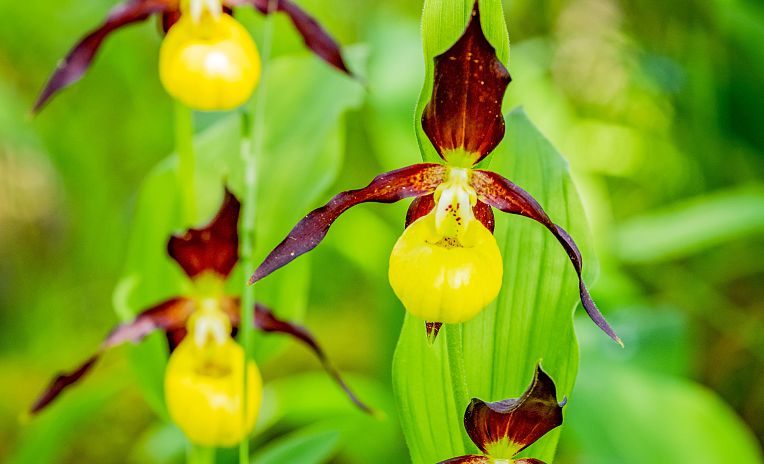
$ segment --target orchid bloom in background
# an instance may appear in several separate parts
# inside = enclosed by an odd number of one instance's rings
[[[129,341],[135,343],[157,330],[165,331],[172,350],[165,374],[165,397],[170,417],[192,442],[208,446],[232,446],[248,435],[254,425],[262,398],[262,380],[254,361],[248,361],[246,372],[248,378],[246,426],[242,420],[244,374],[244,351],[232,338],[233,330],[238,327],[240,316],[239,298],[224,294],[224,283],[238,260],[238,224],[240,204],[234,195],[226,191],[224,202],[216,217],[205,228],[188,230],[184,235],[171,237],[168,243],[168,253],[181,267],[194,284],[192,294],[167,300],[142,312],[133,320],[115,328],[101,345],[99,351],[74,371],[56,377],[30,409],[33,414],[41,411],[69,386],[79,381],[92,367],[104,351]],[[261,331],[288,334],[308,346],[318,357],[327,371],[356,405],[366,411],[370,410],[355,397],[312,336],[304,328],[278,318],[265,306],[257,304],[255,308],[255,324]]]
[[[282,12],[287,14],[309,49],[332,66],[346,73],[350,73],[341,55],[339,46],[319,24],[290,0],[128,0],[112,9],[105,22],[78,42],[56,69],[33,107],[36,113],[59,90],[79,80],[90,66],[96,53],[107,36],[121,27],[144,20],[153,15],[161,15],[163,27],[167,34],[161,46],[159,62],[160,80],[169,94],[191,108],[199,110],[222,110],[234,108],[244,103],[251,95],[260,77],[260,58],[252,38],[243,26],[232,17],[232,7],[250,5],[261,13]]]
[[[557,403],[555,383],[538,365],[532,383],[519,399],[509,399],[492,403],[487,403],[474,397],[465,411],[464,420],[465,428],[472,441],[484,454],[463,456],[442,461],[438,464],[511,464],[545,464],[538,459],[526,458],[514,460],[514,456],[535,442],[549,431],[561,425],[563,421],[562,408],[566,402]]]
[[[505,124],[501,111],[503,96],[511,78],[482,31],[478,6],[476,1],[470,21],[464,33],[450,49],[435,58],[434,86],[431,99],[424,109],[422,120],[423,129],[443,160],[443,164],[425,163],[405,167],[379,175],[366,188],[339,193],[324,206],[309,213],[265,259],[249,281],[254,283],[317,246],[335,220],[351,207],[364,202],[390,203],[409,197],[416,197],[408,211],[405,230],[395,245],[390,258],[389,279],[393,290],[409,312],[425,320],[429,339],[434,339],[442,323],[460,323],[471,319],[496,298],[502,285],[503,264],[499,249],[493,234],[494,218],[492,207],[504,212],[525,216],[542,224],[557,238],[567,253],[578,275],[581,300],[586,311],[596,324],[617,342],[621,343],[592,300],[582,278],[582,257],[572,238],[551,220],[533,197],[509,180],[494,172],[474,168],[503,140]]]

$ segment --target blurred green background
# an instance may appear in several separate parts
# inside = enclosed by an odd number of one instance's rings
[[[669,1],[665,2],[602,0],[539,1],[515,0],[504,2],[512,44],[509,70],[513,77],[505,108],[520,106],[568,159],[589,214],[600,271],[592,293],[627,345],[619,351],[587,322],[580,324],[581,370],[566,416],[558,463],[714,463],[721,455],[733,462],[761,462],[764,413],[764,96],[764,5],[752,0]],[[149,171],[172,150],[172,105],[159,84],[156,67],[160,38],[154,20],[122,31],[109,38],[84,81],[61,93],[37,118],[28,116],[32,103],[57,61],[81,35],[99,22],[112,5],[102,0],[30,1],[0,3],[4,27],[0,28],[0,374],[0,462],[179,462],[183,455],[177,431],[161,423],[143,399],[123,348],[107,356],[86,382],[33,421],[22,414],[54,372],[71,367],[88,355],[117,320],[111,296],[122,271],[138,186]],[[370,395],[369,402],[388,407],[391,401],[390,364],[403,313],[385,279],[388,253],[401,230],[406,204],[393,207],[369,206],[346,215],[312,256],[313,271],[306,324],[315,332],[336,364]],[[345,44],[365,43],[368,51],[367,94],[363,106],[346,117],[345,159],[334,185],[322,195],[365,184],[373,174],[419,160],[412,115],[423,76],[418,19],[421,1],[304,0],[300,2]],[[316,462],[403,462],[407,453],[395,419],[390,415],[377,426],[388,431],[382,448],[378,436],[350,440],[341,427],[302,429],[295,440],[316,451]],[[303,372],[317,367],[303,349],[291,347],[261,367],[266,378],[297,392],[312,384]],[[306,54],[284,18],[276,22],[275,55]],[[304,401],[292,413],[317,419],[334,413],[340,418],[354,414],[339,397],[337,409]],[[288,438],[294,426],[287,424],[257,442]],[[240,18],[257,32],[263,21],[251,12],[243,12]],[[332,385],[316,381],[319,388],[337,394]]]

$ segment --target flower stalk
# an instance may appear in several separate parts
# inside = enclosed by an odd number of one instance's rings
[[[181,199],[184,226],[190,226],[195,222],[196,216],[195,171],[195,158],[193,144],[193,111],[182,103],[176,100],[174,103],[175,107],[174,122],[176,152],[179,160],[178,177],[179,192]]]
[[[210,447],[192,444],[189,445],[187,460],[187,464],[215,464],[215,447]]]
[[[267,68],[271,51],[273,28],[270,12],[275,11],[278,3],[274,0],[268,0],[261,51],[262,68],[261,81],[256,95],[253,118],[246,110],[242,114],[241,152],[244,162],[244,198],[242,216],[242,262],[245,275],[249,275],[256,270],[255,252],[259,161],[264,152],[266,98],[267,94]],[[245,366],[251,356],[254,343],[254,314],[244,308],[251,308],[255,303],[255,286],[245,282],[242,292],[242,322],[239,340],[243,348]],[[239,463],[249,464],[249,441],[246,437],[239,445]],[[246,421],[247,401],[246,396],[242,405],[242,421]],[[244,376],[244,391],[247,391],[247,376]]]

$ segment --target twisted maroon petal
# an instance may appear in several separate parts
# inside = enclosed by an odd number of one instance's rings
[[[330,375],[357,407],[367,413],[371,413],[372,409],[365,405],[350,388],[333,365],[313,335],[306,329],[299,325],[279,318],[264,304],[256,303],[254,314],[254,325],[263,332],[289,335],[309,348],[318,358],[326,372]],[[227,313],[235,330],[237,330],[240,324],[239,300],[235,298],[225,298],[222,305],[223,311]]]
[[[129,24],[145,20],[151,15],[165,10],[171,7],[174,2],[170,0],[130,0],[114,7],[109,13],[105,22],[82,39],[75,46],[59,64],[35,103],[33,112],[38,112],[51,97],[59,90],[79,80],[88,69],[95,55],[105,38],[114,31]]]
[[[623,346],[622,342],[607,322],[592,299],[582,277],[582,256],[576,244],[564,229],[553,223],[536,200],[528,193],[507,179],[494,172],[479,170],[473,170],[472,184],[480,200],[504,212],[520,215],[530,218],[544,225],[558,240],[566,251],[578,275],[580,298],[583,306],[589,316],[595,323],[599,327],[616,342]]]
[[[182,298],[174,298],[161,303],[141,313],[131,322],[122,324],[115,328],[102,343],[97,352],[78,367],[72,371],[59,374],[48,386],[33,404],[29,413],[36,414],[53,402],[60,394],[70,386],[80,381],[90,370],[104,351],[129,341],[136,343],[155,330],[173,331],[185,326],[186,321],[193,310],[193,303],[189,300]]]
[[[323,60],[346,74],[352,74],[346,65],[342,57],[339,45],[323,27],[311,16],[290,0],[224,0],[225,5],[232,6],[250,5],[265,15],[275,12],[282,12],[287,14],[308,48]]]
[[[553,380],[537,365],[532,383],[520,399],[509,399],[492,403],[487,403],[477,398],[473,398],[465,413],[464,420],[466,432],[480,450],[486,453],[492,444],[503,443],[510,445],[516,454],[562,423],[562,407],[564,403],[557,403],[556,390]],[[494,456],[498,458],[507,458],[510,456]]]
[[[189,229],[184,235],[171,237],[168,243],[168,254],[175,259],[189,277],[193,278],[206,271],[211,271],[215,272],[224,278],[228,276],[239,259],[238,248],[239,244],[238,233],[238,224],[240,209],[240,202],[230,191],[226,189],[222,206],[213,220],[205,227],[198,229]]]
[[[422,163],[402,168],[382,174],[374,178],[369,185],[361,189],[346,191],[335,196],[326,205],[311,212],[296,225],[288,235],[265,259],[250,279],[250,283],[254,283],[287,264],[299,256],[315,248],[326,235],[331,225],[340,215],[353,206],[366,202],[392,203],[408,197],[416,197],[428,194],[434,191],[436,187],[444,181],[446,170],[444,166],[438,164]]]
[[[422,115],[422,128],[441,157],[446,159],[451,151],[462,150],[471,155],[472,163],[477,163],[490,153],[504,137],[505,123],[501,110],[504,94],[511,78],[508,72],[496,55],[495,49],[487,40],[482,30],[477,0],[472,12],[471,19],[464,33],[450,49],[435,58],[434,82],[432,96]]]

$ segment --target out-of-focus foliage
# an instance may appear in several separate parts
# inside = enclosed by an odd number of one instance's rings
[[[582,369],[568,406],[557,463],[689,461],[701,453],[741,462],[762,462],[756,438],[764,436],[764,258],[760,205],[764,170],[764,133],[761,129],[764,73],[764,8],[752,0],[669,1],[565,0],[503,2],[512,44],[507,111],[521,104],[531,119],[568,160],[590,220],[601,271],[592,292],[628,346],[621,352],[583,321],[579,329]],[[172,148],[170,101],[159,85],[156,70],[159,36],[154,22],[132,27],[110,37],[85,80],[62,93],[33,121],[26,115],[50,70],[71,44],[105,14],[112,2],[0,2],[0,243],[0,460],[16,462],[113,462],[115,455],[128,462],[175,463],[183,456],[182,440],[175,430],[164,426],[142,398],[123,348],[108,355],[87,381],[32,423],[18,417],[55,370],[72,366],[92,350],[116,319],[111,295],[125,265],[127,237],[142,180]],[[388,254],[402,227],[405,206],[371,206],[348,213],[313,254],[307,321],[342,370],[362,374],[349,379],[362,390],[381,410],[392,411],[390,365],[404,313],[385,280]],[[420,1],[299,0],[345,43],[366,42],[370,55],[365,107],[346,116],[345,163],[331,191],[363,185],[377,172],[418,160],[413,117],[424,73],[419,34]],[[263,366],[264,376],[291,384],[263,418],[279,425],[258,436],[255,449],[260,457],[293,439],[308,447],[317,434],[341,435],[334,450],[312,448],[331,462],[404,462],[407,455],[395,416],[379,421],[358,416],[320,372],[312,383],[291,375],[317,365],[300,347],[290,347]],[[284,18],[276,19],[275,55],[308,54]],[[263,20],[245,11],[239,17],[258,34]],[[377,435],[398,447],[375,448]],[[666,420],[670,411],[671,428],[645,427]],[[326,424],[327,416],[343,419]]]

